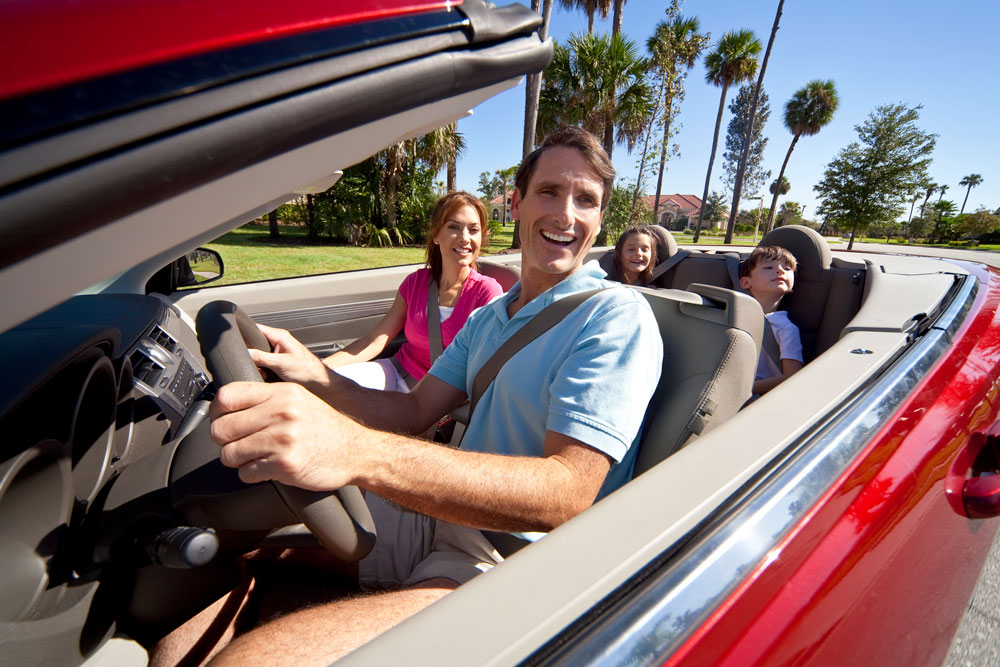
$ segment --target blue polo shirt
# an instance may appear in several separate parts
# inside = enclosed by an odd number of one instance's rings
[[[570,294],[602,287],[618,287],[595,295],[508,360],[478,404],[461,444],[463,449],[501,454],[542,457],[546,429],[562,433],[607,454],[614,462],[597,499],[625,484],[632,476],[636,451],[635,444],[647,405],[658,381],[662,365],[662,343],[653,313],[642,294],[603,280],[605,273],[595,261],[586,264],[569,277],[532,300],[510,319],[506,307],[521,294],[519,282],[506,294],[475,311],[429,372],[470,396],[476,374],[499,347],[546,306]]]

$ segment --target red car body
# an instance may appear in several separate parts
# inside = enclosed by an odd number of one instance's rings
[[[1000,434],[1000,272],[970,262],[945,308],[954,324],[935,328],[941,314],[924,314],[928,326],[917,323],[908,346],[934,348],[908,365],[905,350],[830,414],[800,416],[810,430],[773,461],[752,472],[744,487],[695,519],[683,538],[665,545],[648,539],[635,563],[622,558],[606,568],[607,578],[576,588],[553,576],[563,600],[551,602],[554,629],[540,622],[500,639],[504,650],[480,655],[476,632],[491,634],[473,612],[458,616],[458,624],[442,626],[424,613],[347,659],[384,665],[403,658],[440,664],[499,664],[614,663],[635,657],[637,664],[940,664],[999,528],[987,518],[1000,513],[1000,460],[995,438]],[[116,133],[85,132],[107,121],[130,120],[168,100],[189,100],[199,92],[294,70],[314,57],[337,63],[337,43],[325,43],[322,57],[289,41],[304,36],[335,40],[340,28],[355,28],[350,49],[390,45],[396,36],[365,32],[372,25],[389,19],[408,38],[425,36],[418,17],[434,17],[436,30],[455,40],[444,52],[478,51],[498,39],[488,30],[476,37],[476,21],[450,13],[462,3],[443,0],[320,1],[126,2],[122,0],[13,0],[0,6],[0,35],[18,65],[0,70],[0,111],[5,119],[46,117],[20,135],[16,121],[0,141],[0,214],[0,283],[7,282],[4,298],[14,302],[13,271],[92,232],[106,229],[229,175],[208,172],[188,186],[175,181],[218,157],[209,149],[132,188],[154,190],[155,200],[115,200],[117,181],[101,181],[103,192],[84,178],[68,215],[59,207],[67,190],[55,189],[51,212],[3,207],[49,180],[58,186],[107,163],[198,128],[241,117],[333,84],[327,80],[194,118],[177,127],[165,125],[119,145]],[[99,627],[93,643],[79,641],[88,610],[59,611],[60,627],[36,608],[0,620],[0,649],[8,655],[45,661],[44,642],[73,644],[65,655],[86,657],[117,628],[141,626],[142,615],[133,609]],[[122,250],[131,261],[79,277],[69,268],[55,286],[37,284],[38,303],[4,305],[6,331],[99,279],[107,279],[128,266],[173,258],[191,248],[136,248],[147,234],[137,234]],[[606,512],[627,503],[628,486],[498,569],[515,575],[571,539],[573,530],[599,519],[610,532],[619,523]],[[715,535],[738,534],[743,510],[766,513],[772,500],[783,503],[772,531],[750,523],[740,538],[757,544],[729,570],[715,569],[727,544],[711,544]],[[448,597],[443,607],[469,600],[485,613],[494,612],[493,601],[513,587],[491,573]],[[209,81],[170,80],[176,65],[197,68],[218,56],[227,58]],[[70,526],[53,526],[52,536],[84,535],[100,520],[82,516],[92,507],[78,502]],[[689,606],[671,606],[693,571],[714,587]],[[159,74],[153,94],[103,98],[151,72]],[[0,401],[0,425],[18,424],[25,398],[12,391]],[[233,165],[233,173],[295,153],[317,137]],[[37,441],[12,439],[2,465],[33,448],[51,447],[51,440],[35,435]],[[97,580],[86,581],[73,570],[57,606]],[[236,212],[251,219],[287,189],[264,196]],[[51,101],[99,100],[82,111],[42,108]],[[23,379],[26,397],[61,371],[55,362],[47,375]],[[58,237],[32,230],[41,221],[66,216]],[[541,68],[551,53],[545,52],[515,66],[517,75]],[[821,459],[847,436],[856,438],[840,460]],[[138,455],[98,480],[111,486],[127,465],[149,463]],[[350,118],[328,132],[347,134],[372,119]],[[508,83],[514,70],[468,87],[485,89]],[[0,511],[13,495],[0,467]],[[470,14],[494,11],[471,0],[463,4]],[[469,644],[462,653],[447,642],[456,633]],[[552,572],[575,577],[566,557]],[[21,157],[27,154],[52,160],[44,169]],[[104,364],[124,376],[122,356]],[[422,117],[399,131],[427,130]],[[450,100],[468,91],[447,89],[438,96]],[[69,136],[109,143],[59,142]],[[372,139],[373,151],[395,138]],[[2,368],[11,387],[18,375]],[[80,152],[62,160],[67,145]]]
[[[5,44],[9,54],[16,54],[17,66],[4,68],[0,76],[0,99],[192,56],[318,30],[457,6],[462,0],[380,0],[361,3],[348,0],[314,0],[293,3],[220,1],[207,4],[193,0],[160,1],[136,3],[125,0],[102,0],[98,2],[10,0],[3,7]]]
[[[984,286],[946,356],[924,377],[900,409],[809,514],[775,548],[774,552],[665,664],[941,664],[998,529],[997,522],[970,517],[962,494],[974,466],[998,465],[995,437],[1000,433],[997,380],[1000,376],[1000,274],[981,266],[970,266]]]

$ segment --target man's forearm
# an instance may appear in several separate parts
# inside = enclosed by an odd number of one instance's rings
[[[517,457],[459,450],[387,433],[376,433],[367,445],[358,468],[367,472],[356,482],[361,486],[405,507],[457,524],[482,529],[513,531],[549,531],[591,505],[609,468],[608,459],[601,453],[581,445],[548,457]]]
[[[356,421],[373,429],[395,433],[417,434],[425,432],[431,425],[434,418],[423,417],[419,403],[413,395],[365,388],[331,370],[326,381],[322,383],[312,384],[307,388],[339,411]]]

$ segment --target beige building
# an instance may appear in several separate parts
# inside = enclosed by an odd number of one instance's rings
[[[701,199],[694,195],[672,194],[660,196],[656,223],[672,231],[677,231],[693,226],[701,209],[702,203]],[[647,210],[651,212],[654,208],[656,195],[647,195],[644,199]]]
[[[510,209],[511,205],[511,197],[513,190],[507,190],[506,199],[506,216],[504,219],[504,201],[505,197],[499,194],[491,199],[487,207],[487,213],[490,220],[503,220],[506,225],[512,221]]]

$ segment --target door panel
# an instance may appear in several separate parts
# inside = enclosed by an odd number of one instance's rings
[[[391,307],[400,282],[418,266],[402,266],[217,287],[211,287],[175,293],[170,300],[193,318],[204,304],[216,300],[231,301],[241,306],[256,322],[287,329],[319,356],[324,356],[369,332]],[[395,350],[398,344],[387,347],[387,352]]]

